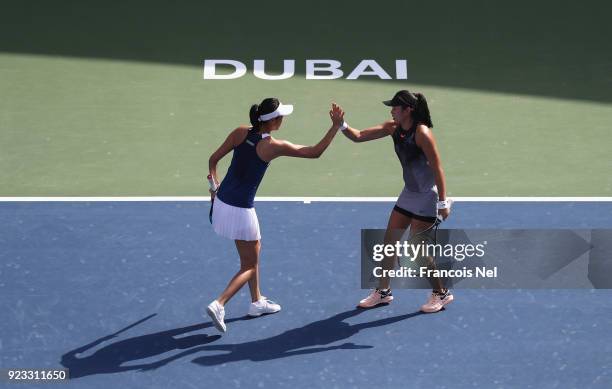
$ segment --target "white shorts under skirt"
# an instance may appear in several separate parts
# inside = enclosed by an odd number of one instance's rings
[[[219,235],[234,240],[240,240],[253,241],[261,239],[259,224],[257,216],[254,208],[242,208],[226,204],[216,197],[214,201],[213,208],[212,223],[214,231]]]

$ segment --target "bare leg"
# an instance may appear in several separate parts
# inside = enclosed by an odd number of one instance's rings
[[[252,277],[248,281],[251,298],[252,302],[258,301],[261,297],[261,293],[259,287],[259,260],[255,266],[255,271]],[[260,241],[257,247],[257,253],[258,259],[260,254],[261,246]]]
[[[411,224],[411,218],[400,213],[395,210],[393,210],[390,215],[387,228],[385,233],[384,242],[386,244],[395,244],[395,242],[399,240],[405,231]],[[389,257],[385,257],[382,262],[382,268],[385,270],[389,270],[394,269],[397,262],[397,256],[391,256]],[[381,277],[379,280],[379,289],[388,289],[390,285],[390,277]]]
[[[236,240],[235,242],[240,258],[240,269],[230,281],[228,285],[221,295],[216,300],[222,305],[224,305],[248,282],[250,287],[252,298],[254,293],[259,295],[258,274],[258,266],[260,247],[260,241],[250,241]]]
[[[431,227],[433,223],[431,222],[424,221],[413,219],[410,225],[410,231],[411,235],[418,234],[418,233],[426,230]],[[429,281],[433,289],[441,292],[445,289],[441,279],[438,277],[431,277]],[[434,260],[430,257],[424,258],[427,262],[426,264],[429,269],[435,269],[436,267]]]

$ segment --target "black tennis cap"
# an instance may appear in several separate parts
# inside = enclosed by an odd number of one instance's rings
[[[407,90],[401,90],[396,93],[391,100],[383,101],[383,104],[393,107],[394,106],[404,106],[415,107],[417,102],[417,98],[411,93]]]

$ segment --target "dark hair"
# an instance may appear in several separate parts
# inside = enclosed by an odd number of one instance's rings
[[[424,95],[421,93],[414,93],[417,100],[416,104],[412,113],[413,119],[416,124],[420,124],[421,123],[425,125],[430,128],[433,128],[433,124],[431,118],[427,102]]]
[[[278,107],[280,103],[278,99],[274,98],[266,98],[259,104],[253,104],[250,109],[249,115],[250,119],[250,122],[255,130],[259,130],[260,126],[262,122],[259,121],[259,116],[274,112]]]

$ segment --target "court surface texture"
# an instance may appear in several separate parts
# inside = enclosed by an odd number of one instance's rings
[[[262,229],[261,281],[263,294],[283,305],[280,313],[249,320],[245,315],[250,301],[245,288],[226,306],[228,330],[222,337],[202,314],[207,303],[216,297],[239,266],[233,242],[215,235],[208,221],[208,201],[95,201],[26,202],[0,201],[0,304],[4,316],[0,323],[0,354],[2,367],[69,368],[72,378],[68,387],[106,388],[110,386],[138,388],[165,387],[361,387],[379,385],[386,387],[610,387],[612,381],[611,290],[454,290],[456,300],[442,312],[428,315],[417,312],[427,296],[427,290],[396,290],[392,305],[360,311],[354,305],[369,292],[360,289],[360,228],[385,228],[392,202],[339,202],[259,201],[256,206]],[[445,228],[612,228],[612,202],[459,202]]]

